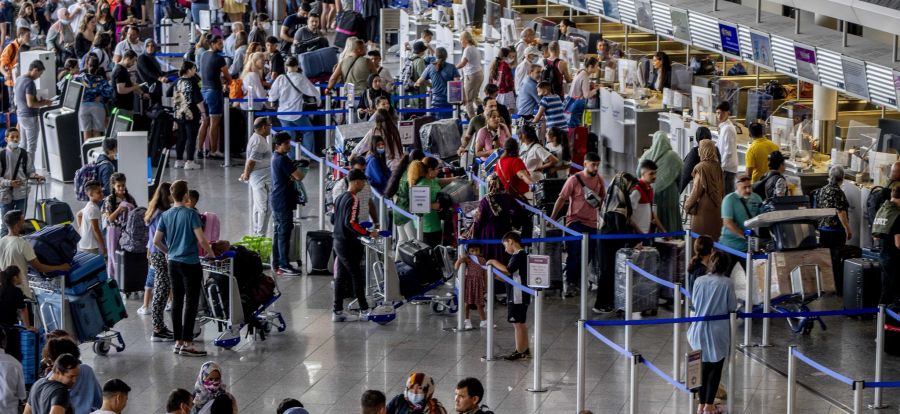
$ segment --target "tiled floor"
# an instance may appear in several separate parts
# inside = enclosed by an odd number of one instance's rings
[[[289,324],[286,333],[274,333],[264,342],[245,339],[231,351],[216,348],[210,344],[216,329],[207,325],[204,336],[211,358],[224,367],[224,381],[235,396],[243,413],[271,413],[282,398],[299,398],[314,413],[357,413],[360,394],[370,388],[383,390],[389,397],[402,391],[407,375],[415,369],[433,376],[437,385],[436,397],[452,412],[454,385],[461,377],[478,376],[487,387],[486,402],[498,413],[573,413],[575,408],[577,299],[550,298],[546,301],[545,316],[543,380],[549,392],[536,394],[526,391],[532,380],[531,362],[481,361],[485,348],[485,331],[449,332],[444,329],[455,325],[455,318],[433,314],[429,306],[405,305],[399,311],[395,321],[385,326],[368,323],[333,324],[330,319],[331,278],[322,275],[278,279],[283,295],[277,306]],[[149,342],[150,316],[137,316],[138,299],[127,301],[131,317],[118,325],[128,344],[126,351],[97,358],[84,346],[84,361],[92,365],[102,381],[117,376],[133,386],[127,413],[162,413],[166,395],[176,387],[191,388],[202,360],[173,356],[170,345]],[[247,232],[246,186],[238,181],[239,168],[223,169],[207,161],[207,169],[189,172],[174,169],[169,179],[185,178],[201,192],[200,209],[217,212],[222,220],[222,237],[234,240]],[[587,369],[587,407],[597,413],[625,413],[627,398],[627,361],[588,334]],[[785,411],[786,378],[738,352],[734,400],[737,413],[779,413]],[[687,413],[687,399],[645,368],[640,366],[640,413]],[[666,372],[671,369],[671,329],[661,327],[637,327],[633,346]],[[798,413],[844,412],[802,388],[799,393]],[[509,351],[512,346],[512,329],[503,321],[504,309],[497,309],[496,351]],[[53,184],[51,192],[58,197],[72,202],[72,187]],[[604,327],[603,332],[621,345],[623,330]],[[826,394],[846,404],[850,392]],[[308,174],[307,187],[315,195],[315,172]],[[849,339],[844,335],[828,337],[830,343]],[[306,230],[316,227],[314,217],[303,224]],[[816,376],[801,368],[803,381]],[[813,334],[809,341],[824,341],[827,337]],[[771,348],[765,352],[777,354],[781,348]],[[772,335],[787,335],[781,330],[774,329]],[[837,351],[845,355],[856,350],[846,349]],[[314,207],[303,214],[315,216]]]

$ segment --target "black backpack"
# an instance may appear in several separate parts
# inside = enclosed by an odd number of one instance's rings
[[[752,191],[760,196],[763,201],[767,199],[766,189],[767,187],[767,183],[769,179],[776,175],[770,171],[765,174],[760,180],[752,185]]]
[[[544,67],[541,72],[541,81],[550,83],[552,94],[562,95],[562,75],[558,67],[559,59],[552,60],[546,58]]]
[[[890,200],[891,191],[890,188],[879,186],[874,186],[866,199],[865,212],[865,217],[866,223],[870,226],[872,226],[878,211],[884,203],[886,201]]]
[[[26,151],[22,149],[17,160],[14,170],[18,170],[21,165],[23,174],[24,172],[27,176],[27,170],[26,170],[28,155]],[[7,159],[6,154],[0,151],[0,177],[5,177],[7,169]],[[12,174],[11,179],[15,180],[16,176],[16,171],[13,171],[13,176]]]

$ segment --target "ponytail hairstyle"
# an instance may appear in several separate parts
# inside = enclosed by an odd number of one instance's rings
[[[158,210],[161,213],[171,208],[172,203],[171,186],[170,182],[163,182],[156,190],[148,205],[144,218],[145,223],[149,225]],[[185,61],[186,64],[191,62]]]
[[[572,158],[569,140],[567,134],[563,132],[563,130],[557,127],[551,127],[547,132],[548,135],[554,137],[561,147],[562,148],[560,160],[563,161],[571,161]]]
[[[490,80],[494,82],[499,82],[498,76],[499,74],[499,67],[501,62],[508,58],[511,52],[511,48],[506,47],[501,48],[499,53],[492,63],[490,69]]]
[[[179,70],[179,76],[182,77],[186,76],[186,75],[190,70],[196,66],[194,63],[188,60],[184,60]]]
[[[726,277],[731,277],[728,271],[731,267],[731,259],[728,254],[715,248],[711,254],[708,271],[709,274],[714,274]]]
[[[407,180],[409,187],[414,186],[419,180],[427,175],[428,169],[423,161],[415,160],[410,163],[407,171]]]
[[[713,239],[709,236],[703,235],[694,240],[693,250],[694,254],[690,262],[688,271],[692,271],[702,264],[703,257],[708,256],[713,253]]]
[[[116,172],[111,175],[109,185],[111,189],[117,183],[126,184],[126,175],[120,172]],[[124,200],[134,205],[134,198],[130,195],[126,185]],[[111,200],[115,200],[116,195],[113,190],[110,195]],[[118,203],[110,203],[114,206]]]

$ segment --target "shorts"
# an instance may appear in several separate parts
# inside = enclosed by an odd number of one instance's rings
[[[224,112],[224,94],[222,90],[206,89],[202,89],[201,91],[204,103],[206,106],[208,116],[222,116]]]
[[[507,307],[507,321],[510,323],[526,323],[527,319],[527,312],[529,305],[527,304],[514,304],[508,296]]]
[[[324,4],[328,4],[333,5],[335,4],[335,0],[322,0],[323,5]]]
[[[145,288],[148,289],[152,289],[154,285],[156,271],[155,270],[152,266],[148,266],[148,271],[145,282]]]
[[[79,125],[82,132],[91,130],[96,131],[104,131],[106,122],[106,110],[103,104],[95,102],[82,102],[78,114]]]

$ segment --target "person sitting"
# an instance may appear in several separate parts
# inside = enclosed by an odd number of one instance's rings
[[[390,400],[387,405],[387,414],[411,414],[415,413],[430,414],[446,414],[446,411],[442,404],[433,396],[435,389],[434,380],[429,376],[420,372],[414,372],[409,376],[404,393],[399,394]]]
[[[101,408],[91,414],[121,414],[124,410],[128,402],[128,398],[131,388],[123,381],[119,379],[112,379],[103,384],[103,402]]]
[[[192,413],[199,413],[210,412],[214,403],[220,397],[224,397],[233,402],[235,398],[227,391],[222,379],[222,371],[219,365],[212,361],[207,361],[201,367],[194,385],[193,398],[193,408]]]

